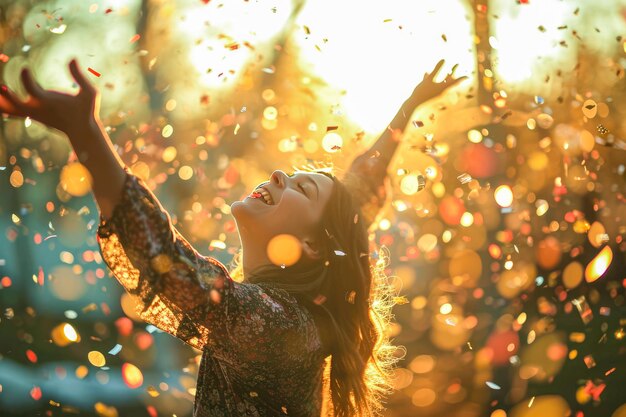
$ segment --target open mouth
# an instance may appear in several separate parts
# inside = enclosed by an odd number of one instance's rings
[[[274,205],[274,202],[272,197],[268,190],[262,186],[261,187],[257,187],[249,196],[249,197],[254,199],[258,199],[268,205]]]

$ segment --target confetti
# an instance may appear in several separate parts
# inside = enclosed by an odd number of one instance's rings
[[[584,357],[583,360],[588,369],[595,367],[596,365],[596,363],[593,357],[593,355],[588,355]]]
[[[108,351],[108,354],[113,355],[117,355],[122,349],[122,345],[118,344],[116,344],[112,349]]]
[[[89,72],[90,72],[97,77],[100,77],[101,75],[100,73],[90,67],[87,68]]]
[[[102,367],[106,365],[106,360],[104,356],[101,352],[97,351],[90,351],[88,354],[88,359],[90,363],[94,366],[98,367]]]
[[[486,385],[490,388],[496,390],[500,390],[501,388],[501,387],[493,382],[489,381],[486,381]]]
[[[576,307],[584,324],[587,324],[592,321],[593,317],[593,313],[584,295],[583,295],[571,301]]]

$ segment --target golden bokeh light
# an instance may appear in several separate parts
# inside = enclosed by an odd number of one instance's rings
[[[80,336],[76,330],[71,324],[67,323],[61,323],[53,328],[51,332],[51,336],[52,340],[56,345],[61,347],[69,345],[71,343],[76,343],[80,342]]]
[[[124,363],[122,366],[122,376],[124,381],[129,388],[134,389],[140,387],[143,383],[143,375],[140,369],[134,365],[130,363]]]
[[[597,280],[602,277],[609,267],[613,259],[613,253],[611,247],[607,245],[599,252],[587,266],[585,269],[585,278],[587,282],[593,282]]]
[[[81,196],[85,195],[91,191],[93,182],[92,176],[85,166],[79,162],[74,162],[68,164],[62,168],[60,175],[60,186],[64,191],[73,196]]]
[[[575,288],[582,282],[583,276],[583,268],[582,264],[576,261],[571,262],[564,268],[562,277],[563,283],[566,288],[571,289]]]
[[[338,151],[342,148],[343,144],[343,139],[338,133],[334,132],[327,132],[322,139],[322,147],[326,152],[330,153],[334,153]]]
[[[284,267],[293,265],[298,262],[302,253],[302,249],[300,241],[292,235],[286,234],[280,234],[273,237],[269,242],[267,246],[267,256],[272,263],[278,266]]]
[[[511,188],[507,185],[501,185],[496,188],[494,192],[494,197],[498,205],[504,208],[506,207],[510,207],[513,202],[513,194]]]

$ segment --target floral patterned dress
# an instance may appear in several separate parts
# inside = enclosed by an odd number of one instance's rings
[[[216,260],[199,254],[174,227],[168,214],[144,182],[125,167],[126,176],[121,199],[109,220],[101,216],[97,234],[98,243],[105,262],[114,275],[138,303],[141,318],[202,351],[194,408],[194,417],[241,416],[288,416],[319,417],[322,405],[322,382],[325,360],[321,339],[311,313],[286,292],[267,284],[240,283],[233,280],[224,266]]]

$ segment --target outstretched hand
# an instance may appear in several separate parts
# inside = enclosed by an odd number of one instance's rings
[[[442,82],[435,82],[434,79],[437,76],[445,61],[441,59],[430,73],[425,73],[423,80],[416,87],[407,101],[417,106],[419,104],[440,95],[447,89],[468,78],[464,76],[458,78],[454,78],[454,72],[457,68],[456,64]]]
[[[27,117],[59,130],[67,134],[81,126],[89,124],[93,120],[97,120],[100,101],[99,90],[89,82],[79,67],[76,59],[72,59],[69,64],[70,72],[80,88],[78,95],[70,95],[56,91],[43,89],[33,77],[29,69],[25,68],[20,72],[21,80],[26,91],[29,95],[25,100],[21,100],[15,93],[5,85],[0,86],[0,113],[5,113],[10,116],[21,117]]]

